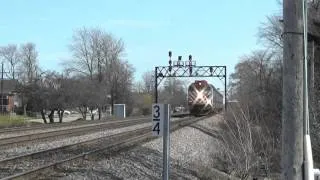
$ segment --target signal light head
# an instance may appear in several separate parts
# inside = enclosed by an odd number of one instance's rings
[[[170,50],[169,52],[169,57],[173,56],[172,55],[172,52]]]
[[[193,60],[192,59],[192,55],[189,55],[189,61]]]
[[[182,60],[182,56],[178,56],[178,60],[181,61]]]

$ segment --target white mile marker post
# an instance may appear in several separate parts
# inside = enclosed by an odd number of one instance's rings
[[[163,178],[164,180],[168,180],[169,178],[169,162],[170,142],[170,105],[168,104],[153,104],[152,107],[152,122],[153,122],[152,126],[152,130],[153,136],[163,136]]]

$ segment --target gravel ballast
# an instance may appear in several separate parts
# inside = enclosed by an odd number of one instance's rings
[[[104,137],[123,132],[128,131],[134,130],[140,128],[146,127],[151,124],[149,123],[145,123],[141,124],[127,127],[119,128],[111,130],[111,129],[94,133],[78,136],[72,137],[68,137],[61,139],[61,137],[57,138],[57,140],[48,141],[44,142],[36,142],[28,143],[28,144],[24,146],[20,146],[7,149],[2,149],[0,152],[0,160],[11,157],[25,154],[33,152],[40,151],[52,148],[59,147],[70,144],[72,144],[102,137]]]
[[[157,139],[140,145],[125,152],[121,152],[114,156],[107,158],[99,158],[102,160],[96,161],[84,161],[80,164],[74,166],[64,165],[62,171],[64,175],[57,177],[60,172],[52,175],[55,179],[153,179],[162,179],[162,138]],[[204,171],[198,167],[212,167],[213,161],[212,155],[217,152],[218,144],[216,137],[208,135],[207,131],[216,132],[216,124],[222,117],[220,114],[197,123],[196,124],[198,128],[186,127],[171,133],[170,160],[170,179],[204,179],[204,174],[209,174],[211,173],[201,172]],[[200,127],[205,127],[206,129],[202,131]],[[217,178],[221,180],[225,178]]]

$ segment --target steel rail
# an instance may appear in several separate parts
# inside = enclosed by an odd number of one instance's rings
[[[34,169],[23,172],[9,176],[3,178],[3,180],[12,179],[32,179],[36,178],[40,174],[48,172],[58,165],[68,162],[84,158],[85,157],[116,148],[120,148],[127,145],[133,145],[137,143],[158,138],[151,136],[150,127],[145,127],[141,128],[127,132],[117,134],[109,136],[98,138],[96,140],[92,140],[79,143],[78,144],[68,145],[64,147],[60,147],[60,150],[71,148],[76,148],[87,143],[92,144],[104,139],[110,142],[100,143],[98,145],[105,144],[109,144],[103,147],[98,146],[96,149],[81,153],[65,159],[56,161],[49,164],[34,168]],[[172,122],[173,126],[172,124],[170,131],[172,132],[177,130],[183,127],[194,123],[201,120],[209,118],[208,115],[207,117],[191,118],[182,119],[178,120]],[[4,165],[10,162],[16,162],[19,158],[27,159],[38,156],[40,152],[41,153],[55,152],[58,149],[56,148],[48,150],[29,154],[26,155],[0,161],[0,165]]]
[[[71,136],[82,135],[87,134],[91,132],[95,132],[105,130],[105,129],[116,128],[124,127],[134,125],[141,123],[147,123],[149,119],[143,118],[139,119],[133,119],[125,121],[119,121],[107,122],[100,124],[96,124],[88,126],[80,127],[72,127],[68,129],[64,129],[51,131],[36,133],[29,134],[16,136],[0,139],[0,147],[8,146],[13,145],[18,145],[27,143],[33,141],[37,140],[38,141],[45,140],[51,138],[56,138],[62,136],[67,136],[65,135]]]

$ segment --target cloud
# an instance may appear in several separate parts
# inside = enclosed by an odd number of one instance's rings
[[[166,23],[159,21],[153,21],[141,20],[123,19],[116,19],[114,20],[109,20],[108,23],[110,25],[116,26],[120,26],[132,28],[141,28],[145,29],[152,28],[157,28],[164,25]]]

